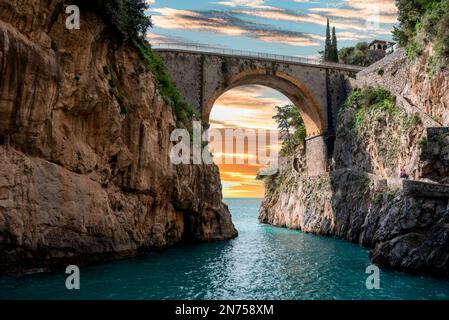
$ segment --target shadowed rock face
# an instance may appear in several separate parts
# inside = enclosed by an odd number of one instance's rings
[[[394,115],[378,110],[367,112],[356,123],[357,105],[347,105],[340,113],[333,157],[335,171],[312,178],[307,173],[308,168],[304,163],[304,154],[284,160],[277,176],[266,179],[266,195],[260,211],[259,220],[264,223],[301,230],[317,234],[336,237],[357,243],[371,249],[371,260],[381,266],[409,272],[424,273],[449,277],[449,185],[445,184],[448,180],[448,127],[426,128],[419,121],[411,123],[412,115],[399,106]],[[401,167],[406,167],[411,180],[403,180],[398,177]]]
[[[154,79],[133,47],[118,45],[102,20],[93,13],[82,12],[81,30],[65,30],[66,16],[57,1],[31,1],[25,6],[19,1],[1,1],[0,3],[0,160],[0,273],[11,273],[73,262],[82,263],[133,255],[147,249],[168,246],[183,241],[213,241],[229,239],[237,235],[228,208],[223,204],[218,169],[214,166],[175,166],[170,163],[170,133],[175,127],[175,121],[170,108],[157,92]]]
[[[317,178],[299,178],[295,184],[284,183],[266,197],[260,211],[259,219],[263,223],[300,230],[316,234],[335,237],[357,243],[372,250],[370,254],[372,262],[380,266],[410,272],[434,274],[449,277],[449,192],[443,197],[428,197],[426,192],[409,196],[404,190],[390,190],[383,186],[379,177],[349,170],[339,170]],[[426,187],[434,187],[430,184]]]

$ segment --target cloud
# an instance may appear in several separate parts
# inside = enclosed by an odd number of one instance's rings
[[[262,9],[279,10],[283,10],[281,9],[276,7],[264,5],[265,1],[266,0],[227,0],[229,1],[224,1],[216,2],[216,4],[218,4],[235,8],[238,7],[245,7],[255,9]]]
[[[378,0],[374,1],[358,0],[346,0],[346,4],[351,7],[362,10],[368,10],[372,12],[379,12],[382,14],[387,14],[396,15],[398,11],[395,2],[395,0]]]
[[[248,9],[235,9],[234,12],[248,16],[252,16],[269,20],[279,21],[279,20],[292,22],[300,24],[308,23],[317,24],[325,26],[327,23],[327,18],[330,17],[332,25],[338,29],[346,31],[351,30],[363,32],[367,35],[361,38],[371,38],[375,35],[386,35],[391,34],[391,30],[382,27],[383,24],[393,24],[397,23],[397,10],[394,0],[384,0],[369,2],[365,0],[346,0],[339,4],[334,4],[328,7],[319,7],[309,8],[303,12],[292,10],[277,8],[274,10],[270,8]],[[346,34],[342,39],[352,40],[356,37],[348,37]],[[316,3],[302,0],[294,2],[303,2]]]
[[[252,86],[242,86],[231,90],[223,94],[215,103],[210,116],[210,121],[214,128],[247,128],[273,130],[277,130],[277,125],[272,118],[275,114],[275,106],[280,105],[284,105],[292,103],[286,97],[279,94],[273,95],[275,90],[262,86],[254,85]]]
[[[273,42],[297,46],[317,46],[321,44],[317,40],[318,36],[311,34],[295,31],[281,29],[265,24],[257,23],[241,19],[232,11],[197,11],[181,10],[170,8],[158,8],[151,11],[159,14],[152,17],[155,25],[160,28],[186,30],[198,30],[219,33],[231,36],[243,36],[257,39],[266,42]]]
[[[397,23],[397,14],[383,14],[380,12],[372,11],[372,7],[368,6],[363,8],[311,8],[309,11],[323,14],[330,17],[339,18],[346,18],[358,20],[364,19],[366,25],[367,20],[369,22],[372,20],[382,24],[392,24]]]
[[[281,20],[300,24],[307,23],[316,24],[324,26],[327,24],[327,16],[331,16],[335,18],[332,21],[332,25],[341,30],[354,30],[373,33],[381,33],[387,30],[378,27],[369,25],[363,17],[367,16],[357,10],[353,10],[336,8],[311,8],[307,14],[298,13],[290,10],[275,11],[271,10],[239,10],[233,12],[240,14],[278,21]],[[392,23],[396,20],[396,16],[379,16],[380,22],[383,23]],[[310,34],[311,38],[321,40],[324,38],[320,35],[314,35]]]
[[[223,182],[222,183],[222,187],[225,188],[229,188],[241,186],[241,183],[224,182]]]

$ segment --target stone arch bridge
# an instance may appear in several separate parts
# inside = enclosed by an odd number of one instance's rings
[[[263,85],[279,91],[289,98],[291,102],[297,106],[304,121],[307,133],[306,150],[308,169],[311,176],[317,175],[326,171],[327,161],[333,149],[338,108],[346,100],[348,89],[348,77],[352,77],[363,68],[356,66],[321,62],[313,59],[256,53],[205,47],[168,44],[160,44],[152,47],[159,54],[172,76],[174,83],[183,95],[186,101],[196,108],[201,115],[203,122],[208,123],[210,114],[215,101],[224,93],[229,90],[244,85]]]

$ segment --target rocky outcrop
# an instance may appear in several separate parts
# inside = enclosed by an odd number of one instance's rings
[[[427,68],[430,57],[433,49],[430,43],[424,50],[422,55],[412,61],[406,58],[405,50],[401,49],[360,72],[357,76],[360,85],[383,86],[395,93],[401,95],[414,106],[418,108],[428,115],[440,125],[449,127],[449,73],[446,69],[433,74]]]
[[[422,121],[417,114],[408,114],[404,108],[397,106],[387,109],[382,107],[367,109],[360,108],[356,105],[349,105],[340,112],[335,145],[335,151],[333,157],[336,169],[351,168],[358,171],[370,173],[384,178],[393,177],[399,177],[401,167],[405,168],[410,177],[418,178],[421,176],[420,165],[421,146],[419,142],[425,138],[427,132],[424,127]]]
[[[100,17],[91,12],[82,12],[81,30],[66,30],[61,1],[32,1],[23,6],[20,0],[0,1],[0,159],[0,272],[16,272],[71,262],[83,263],[132,255],[147,249],[167,246],[183,241],[211,241],[229,239],[237,235],[227,208],[223,203],[217,166],[174,166],[170,161],[170,132],[175,128],[176,122],[169,106],[158,92],[155,79],[133,46],[118,44]]]
[[[448,128],[425,128],[417,115],[409,113],[399,105],[392,105],[387,102],[383,104],[379,103],[368,108],[362,108],[355,103],[345,105],[340,112],[331,172],[314,178],[308,176],[302,151],[299,155],[282,162],[278,175],[266,179],[266,195],[260,210],[259,218],[262,223],[302,230],[316,234],[335,237],[354,242],[371,249],[371,260],[381,266],[404,271],[449,276],[449,185],[441,184],[447,182],[447,164]],[[398,178],[400,167],[406,167],[412,181]]]
[[[449,193],[447,187],[443,196],[437,197],[429,197],[429,193],[408,194],[397,181],[387,181],[373,175],[351,170],[338,170],[317,178],[301,178],[294,184],[285,184],[265,199],[260,212],[260,222],[300,230],[316,234],[335,237],[354,242],[371,249],[372,262],[381,266],[411,272],[427,273],[436,275],[449,276]],[[422,184],[419,188],[423,190]]]

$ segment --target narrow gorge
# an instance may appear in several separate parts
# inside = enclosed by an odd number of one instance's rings
[[[152,48],[142,29],[130,36],[117,26],[125,22],[98,9],[95,5],[124,2],[45,0],[0,0],[0,276],[32,274],[64,269],[69,264],[82,266],[156,252],[183,244],[217,242],[217,247],[199,246],[151,260],[140,272],[158,291],[145,283],[134,284],[143,297],[208,298],[224,297],[277,298],[278,288],[288,284],[279,294],[289,299],[298,298],[305,282],[308,298],[335,297],[328,283],[320,283],[348,270],[358,270],[348,287],[357,292],[361,277],[365,277],[366,247],[370,250],[370,262],[385,268],[423,275],[449,277],[449,74],[447,68],[435,69],[434,52],[442,49],[428,41],[417,55],[409,48],[395,50],[368,67],[338,62],[338,51],[334,62],[313,59],[208,47],[196,51],[182,46]],[[235,180],[221,182],[218,164],[174,165],[169,157],[174,144],[171,133],[178,128],[191,132],[193,119],[209,129],[212,109],[224,94],[239,87],[249,87],[263,98],[263,87],[273,89],[292,103],[304,124],[304,143],[280,157],[278,173],[264,177],[265,195],[261,205],[260,198],[226,199],[235,209],[235,222],[245,233],[238,238],[228,205],[224,203],[222,189],[253,177],[253,172],[227,172]],[[183,10],[158,7],[159,22],[167,12],[180,14],[187,21],[203,18],[211,25],[225,21],[220,14],[247,27],[246,37],[259,36],[263,44],[279,39],[279,30],[259,30],[250,22],[241,22],[230,13],[195,10],[192,17]],[[311,273],[323,287],[316,289],[303,271],[323,259],[320,250],[337,261],[340,252],[334,248],[345,248],[348,261],[355,252],[359,259],[356,265],[344,260],[336,269],[325,264]],[[68,30],[66,6],[74,3],[82,9],[80,29]],[[166,273],[173,260],[184,277],[175,294],[168,280],[179,279]],[[307,233],[342,239],[348,241],[317,243]],[[256,103],[232,115],[236,118],[262,108]],[[193,291],[186,284],[193,273],[200,269],[210,277],[196,275]],[[394,294],[381,297],[402,297],[393,280],[389,284]],[[124,275],[138,282],[134,277],[135,259]],[[267,114],[247,122],[259,128]],[[299,42],[309,44],[322,37],[316,34]],[[284,37],[303,37],[304,33],[287,31]],[[241,103],[250,90],[234,98],[233,103]],[[247,146],[243,137],[240,156],[245,159]],[[204,289],[202,281],[209,282],[216,291]],[[407,282],[411,287],[420,281],[417,277]],[[444,282],[438,290],[443,292],[449,283]],[[16,283],[6,281],[13,292]],[[304,231],[294,233],[278,227]],[[128,291],[126,282],[120,295]],[[301,260],[302,248],[307,259]],[[435,285],[428,277],[429,288]]]

